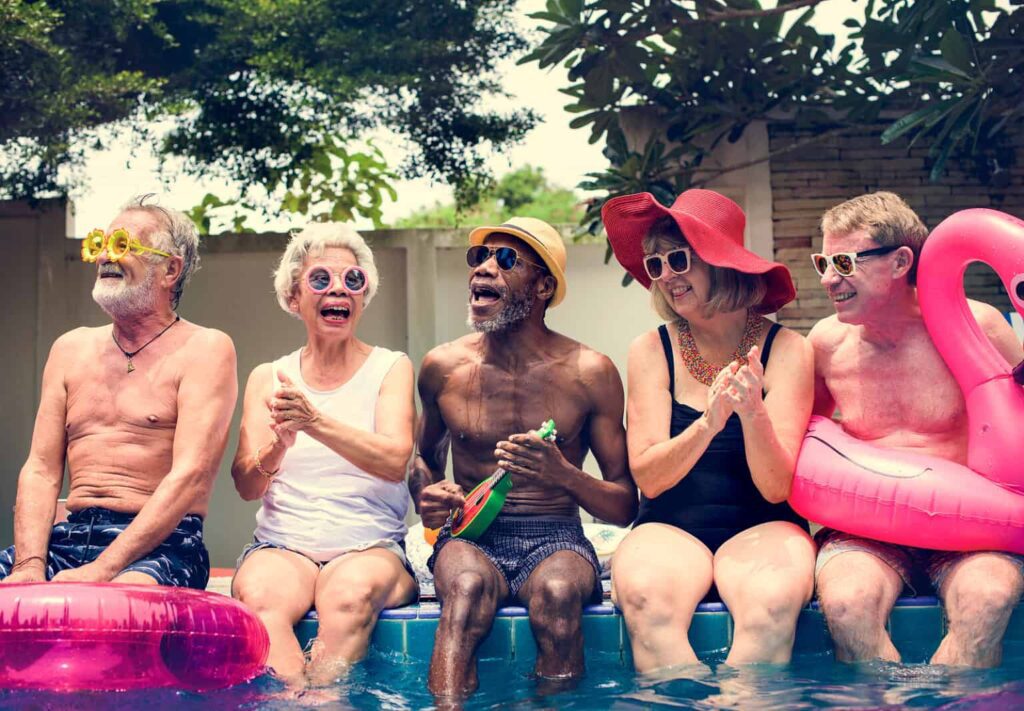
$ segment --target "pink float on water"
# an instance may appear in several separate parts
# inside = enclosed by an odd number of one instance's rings
[[[1024,316],[1024,221],[990,209],[972,209],[956,213],[941,223],[929,236],[922,251],[918,274],[918,295],[924,321],[932,340],[956,379],[965,398],[969,423],[968,465],[964,467],[950,461],[878,448],[849,436],[827,418],[814,417],[800,451],[789,501],[799,514],[831,528],[894,543],[939,550],[1002,550],[1024,554],[1024,438],[1020,426],[1024,415],[1024,372],[1019,364],[1008,364],[980,329],[971,312],[964,292],[964,273],[970,262],[983,261],[994,269],[1000,277],[1016,310]]]
[[[222,595],[187,589],[158,586],[75,583],[18,583],[0,585],[0,688],[62,690],[125,690],[166,687],[197,690],[224,688],[253,678],[263,672],[269,648],[268,634],[259,619],[239,602]]]

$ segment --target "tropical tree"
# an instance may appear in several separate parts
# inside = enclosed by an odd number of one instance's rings
[[[502,114],[486,109],[481,100],[499,90],[493,74],[496,61],[525,47],[510,17],[516,0],[440,0],[430,3],[348,0],[180,0],[172,3],[153,0],[0,0],[0,196],[31,199],[65,191],[81,180],[80,167],[87,151],[130,134],[137,143],[151,143],[161,156],[181,158],[187,174],[229,181],[243,194],[254,185],[283,196],[286,210],[327,204],[326,214],[354,212],[379,220],[379,201],[394,177],[375,150],[356,151],[351,143],[375,128],[386,127],[406,139],[410,152],[400,174],[438,178],[455,186],[461,199],[469,200],[489,181],[483,155],[517,141],[535,122],[529,110]],[[171,125],[161,137],[146,129],[160,118]],[[366,203],[353,199],[353,190],[373,193]]]
[[[940,180],[948,157],[960,153],[973,157],[983,180],[999,173],[999,162],[1013,159],[1002,143],[1007,131],[1021,122],[1024,105],[1020,76],[1024,69],[1024,11],[997,6],[995,0],[867,0],[862,17],[850,17],[845,23],[852,31],[849,41],[837,47],[834,35],[821,33],[810,23],[821,0],[788,0],[766,9],[756,0],[693,0],[685,3],[666,0],[549,0],[545,10],[531,16],[541,22],[546,37],[523,61],[568,69],[571,127],[591,127],[591,142],[604,141],[609,167],[579,186],[613,195],[646,190],[665,202],[693,183],[705,156],[723,140],[736,141],[751,121],[780,117],[815,134],[776,152],[799,149],[833,134],[888,124],[879,141],[886,142],[905,135],[930,145],[933,180]],[[626,139],[631,124],[638,116],[657,128],[643,146],[631,146]],[[596,233],[603,198],[592,201],[583,223]]]
[[[500,224],[512,216],[523,216],[541,219],[551,224],[572,224],[579,221],[583,213],[582,204],[572,190],[551,184],[541,168],[526,165],[502,176],[481,194],[480,198],[472,205],[461,206],[455,201],[443,204],[439,203],[415,212],[396,221],[395,228],[456,227],[462,225]]]

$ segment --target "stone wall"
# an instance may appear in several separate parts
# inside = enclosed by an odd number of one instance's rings
[[[1010,178],[1007,186],[998,188],[983,184],[972,172],[972,166],[951,159],[940,183],[928,180],[932,162],[922,140],[908,150],[906,139],[883,146],[879,137],[883,126],[857,133],[833,136],[770,159],[770,167],[775,258],[791,268],[799,297],[779,314],[781,321],[804,332],[833,310],[810,263],[809,254],[821,248],[819,221],[825,210],[847,199],[868,192],[887,190],[900,194],[931,229],[953,212],[970,207],[990,207],[1024,218],[1024,160],[1008,169]],[[969,297],[989,302],[1005,312],[1012,308],[999,278],[986,265],[976,264],[969,268],[964,282]],[[812,135],[786,124],[768,125],[770,152],[774,152]],[[1024,132],[1014,138],[1018,155],[1024,158]]]

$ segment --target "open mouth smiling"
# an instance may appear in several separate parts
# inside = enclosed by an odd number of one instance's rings
[[[323,307],[320,311],[321,316],[327,321],[340,323],[345,321],[351,316],[351,309],[348,305],[342,304],[334,304]]]
[[[101,266],[99,270],[99,275],[100,279],[113,278],[123,279],[123,273],[118,266],[112,263],[106,263]]]
[[[495,303],[503,298],[503,292],[499,288],[490,286],[483,284],[474,284],[470,286],[471,305],[485,306]]]

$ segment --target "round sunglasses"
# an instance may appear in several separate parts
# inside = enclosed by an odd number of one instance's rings
[[[831,264],[839,276],[847,277],[853,275],[856,271],[856,264],[859,259],[887,254],[899,249],[899,246],[884,246],[857,252],[844,252],[827,255],[823,253],[816,253],[811,255],[812,262],[817,273],[823,277]]]
[[[316,294],[323,294],[330,290],[334,282],[334,276],[339,277],[346,291],[353,295],[362,294],[368,287],[368,278],[366,272],[361,267],[353,265],[346,268],[341,272],[336,271],[324,265],[312,265],[307,269],[304,278],[311,291]]]
[[[483,245],[469,247],[466,254],[466,260],[469,267],[476,268],[483,264],[493,255],[500,270],[505,271],[511,270],[519,260],[540,269],[546,268],[522,257],[514,247],[501,247],[493,248]]]
[[[653,282],[666,276],[666,268],[675,274],[679,275],[687,273],[691,267],[691,249],[687,247],[682,247],[663,254],[653,254],[645,256],[643,263],[645,271]]]

